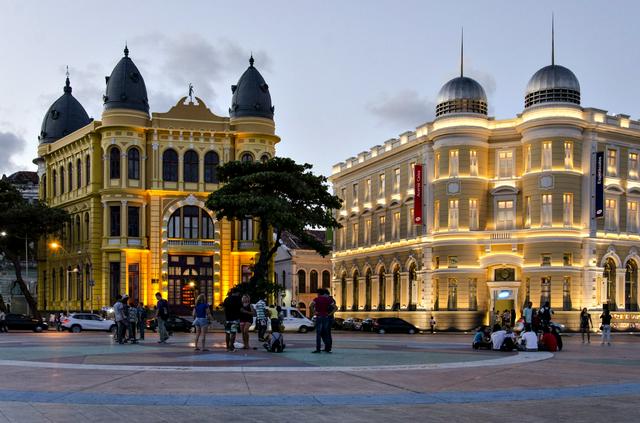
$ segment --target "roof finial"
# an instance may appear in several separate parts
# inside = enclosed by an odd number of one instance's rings
[[[464,56],[464,30],[462,26],[461,31],[461,42],[460,61],[460,75],[462,78],[463,74]]]
[[[554,14],[552,11],[552,33],[551,42],[552,46],[551,55],[552,55],[551,59],[552,65],[555,65],[555,43],[554,24]]]
[[[251,51],[250,60],[249,58],[250,67],[253,67],[254,63],[254,59]]]
[[[128,46],[126,41],[125,42],[124,54],[126,58],[127,56],[128,58],[129,52]]]
[[[68,64],[66,67],[66,77],[65,86],[63,90],[66,93],[71,93],[71,89],[69,76],[69,74],[70,76]]]

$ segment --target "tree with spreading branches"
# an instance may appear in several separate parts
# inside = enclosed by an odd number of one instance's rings
[[[342,201],[328,191],[327,178],[321,175],[313,175],[310,164],[298,164],[290,158],[276,157],[263,162],[248,162],[232,161],[218,167],[218,177],[222,187],[208,196],[206,206],[215,213],[218,220],[225,219],[237,221],[248,218],[254,219],[258,227],[257,237],[259,253],[253,268],[253,274],[249,282],[249,292],[254,296],[273,294],[281,289],[272,279],[269,274],[269,264],[281,243],[282,233],[286,231],[294,235],[323,256],[329,254],[330,246],[306,232],[305,229],[320,227],[330,229],[341,227],[332,214],[334,210],[340,208]]]

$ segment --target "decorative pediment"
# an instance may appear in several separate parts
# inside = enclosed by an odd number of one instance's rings
[[[620,185],[615,184],[611,184],[607,186],[606,185],[605,191],[606,193],[619,195],[624,194],[624,191]]]
[[[514,195],[518,194],[519,190],[516,188],[512,186],[507,185],[503,185],[501,186],[497,186],[493,189],[491,190],[491,194],[494,195]]]

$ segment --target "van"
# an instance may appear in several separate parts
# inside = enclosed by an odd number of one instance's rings
[[[296,331],[301,333],[305,333],[313,329],[315,326],[313,322],[302,314],[296,307],[282,307],[283,323],[285,331]],[[253,331],[255,328],[255,318],[254,316],[252,327],[249,329]],[[267,330],[270,330],[270,319],[267,319]],[[275,309],[269,308],[270,311]]]

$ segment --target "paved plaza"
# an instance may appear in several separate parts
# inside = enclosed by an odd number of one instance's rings
[[[222,332],[210,335],[211,352],[193,352],[192,334],[175,334],[167,345],[157,344],[157,335],[148,333],[146,342],[136,345],[116,345],[105,333],[12,333],[0,335],[0,422],[78,421],[109,422],[133,418],[142,421],[313,421],[390,421],[399,417],[442,422],[454,416],[458,421],[493,421],[516,418],[520,421],[562,420],[583,421],[628,420],[640,412],[640,336],[624,334],[615,335],[613,347],[601,346],[597,337],[589,344],[582,344],[578,335],[565,335],[565,349],[558,353],[506,353],[470,350],[470,334],[381,335],[357,333],[336,333],[334,354],[311,354],[314,344],[314,334],[286,334],[287,350],[282,355],[259,350],[224,351]]]

